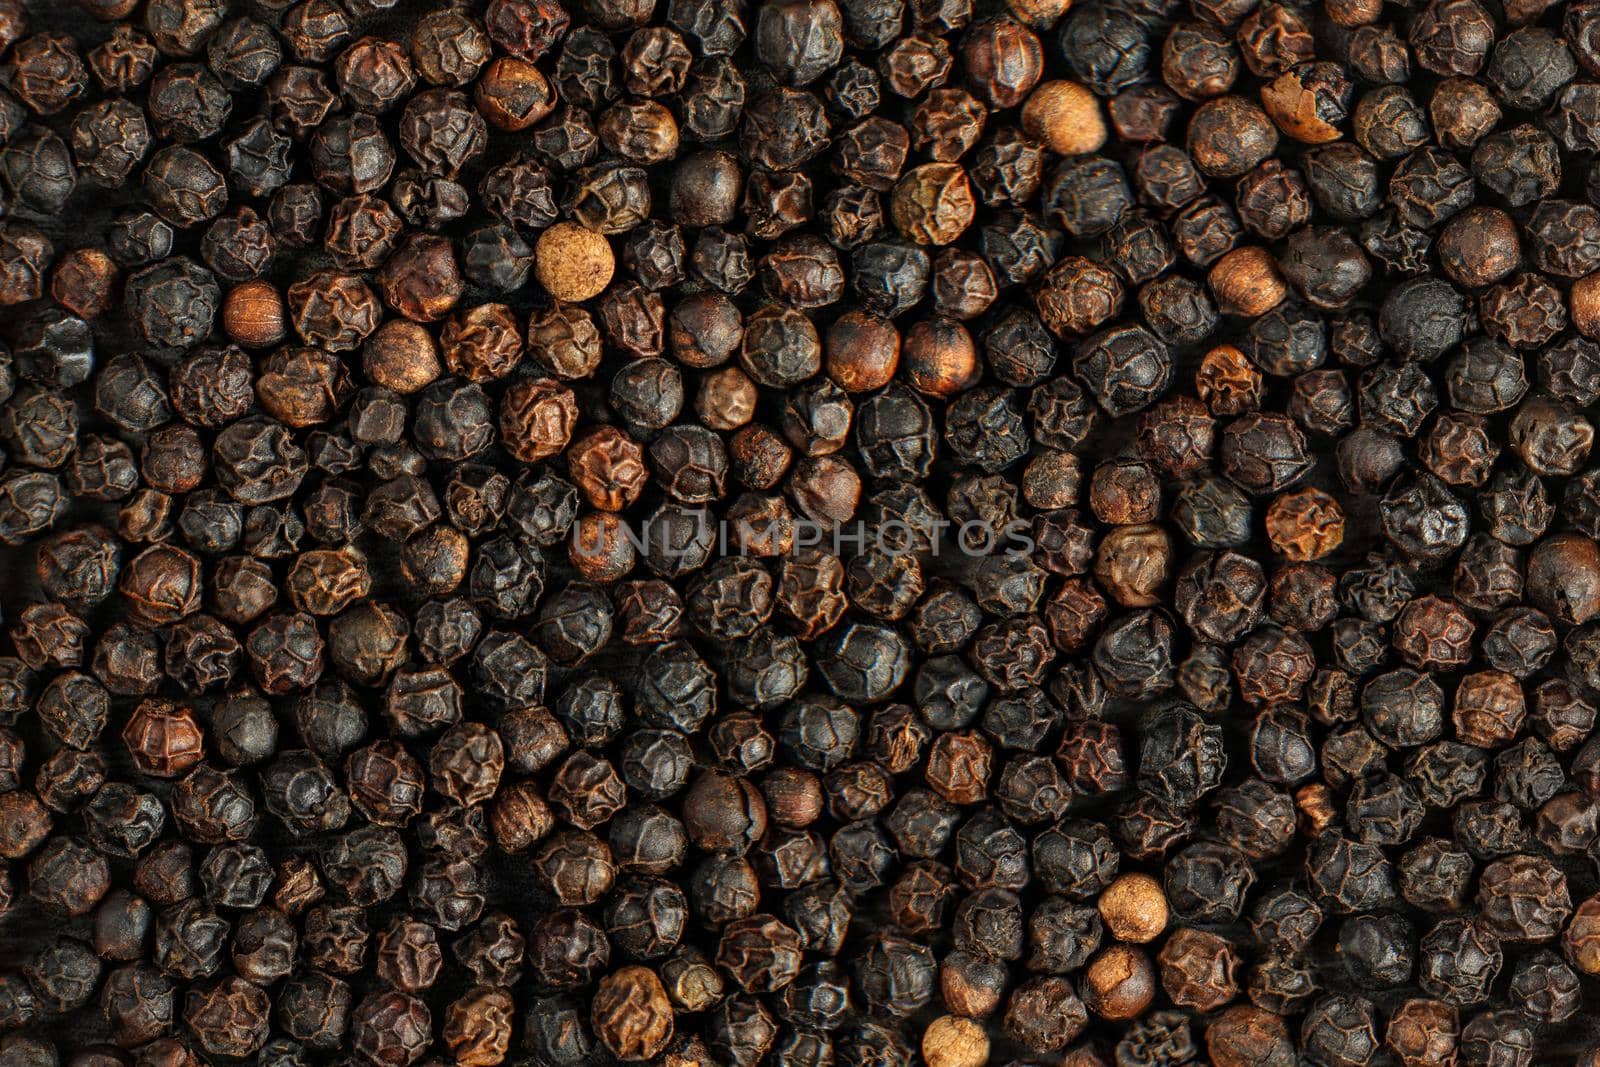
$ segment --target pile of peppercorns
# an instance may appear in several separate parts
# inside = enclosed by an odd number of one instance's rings
[[[0,0],[0,789],[0,1067],[606,1067],[984,1067],[1600,1067],[1592,1014],[1600,984],[1600,466],[1590,467],[1600,369],[1600,0],[752,0],[366,0]]]

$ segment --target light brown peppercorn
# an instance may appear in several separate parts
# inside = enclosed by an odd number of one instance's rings
[[[243,347],[257,349],[271,347],[281,342],[287,334],[286,310],[282,295],[272,283],[264,280],[253,280],[237,286],[226,295],[222,310],[222,323],[225,331],[233,341]]]
[[[1095,576],[1102,588],[1123,607],[1150,607],[1160,602],[1162,588],[1167,582],[1173,556],[1171,538],[1161,526],[1154,524],[1116,526],[1102,538],[1097,550],[1095,565]]]
[[[940,992],[947,1010],[965,1017],[980,1018],[992,1014],[1000,1005],[1007,983],[1007,968],[1005,963],[979,954],[958,950],[945,956],[940,967]]]
[[[1008,0],[1007,5],[1016,18],[1033,29],[1044,30],[1053,27],[1071,10],[1072,0]]]
[[[1344,539],[1344,512],[1338,501],[1326,492],[1313,487],[1305,487],[1276,497],[1268,507],[1265,520],[1268,536],[1274,548],[1291,561],[1304,562],[1320,559],[1337,549]]]
[[[1325,3],[1324,9],[1330,20],[1342,26],[1352,28],[1373,23],[1380,18],[1382,11],[1382,0],[1337,0],[1337,2]]]
[[[1250,1004],[1231,1006],[1212,1021],[1205,1034],[1206,1047],[1213,1067],[1266,1067],[1297,1062],[1294,1044],[1290,1035],[1289,1024],[1284,1018]]]
[[[448,1006],[441,1034],[444,1043],[458,1067],[495,1067],[505,1060],[512,1032],[514,1005],[511,995],[506,989],[485,987],[471,990]]]
[[[1169,908],[1161,883],[1150,875],[1134,872],[1120,875],[1101,893],[1097,906],[1108,930],[1119,940],[1139,944],[1151,942],[1165,930],[1169,920]]]
[[[1107,130],[1097,98],[1083,86],[1067,81],[1046,81],[1037,86],[1022,107],[1021,116],[1022,127],[1031,137],[1044,142],[1054,151],[1063,155],[1076,155],[1098,151],[1106,142]]]
[[[737,367],[726,367],[706,375],[703,379],[695,400],[696,413],[707,427],[720,431],[734,431],[752,421],[760,391],[744,371]]]
[[[1104,1018],[1116,1021],[1134,1019],[1143,1014],[1153,1001],[1156,991],[1156,972],[1145,952],[1126,944],[1114,944],[1101,951],[1088,964],[1083,985],[1083,998],[1089,1009]]]
[[[976,212],[976,201],[965,170],[957,163],[927,163],[906,172],[895,188],[890,202],[891,216],[898,231],[907,238],[919,244],[946,245],[956,240],[972,222]]]
[[[928,1067],[984,1067],[989,1058],[990,1044],[983,1027],[971,1019],[953,1015],[945,1015],[933,1021],[924,1033],[921,1045],[923,1058]]]
[[[1238,994],[1237,973],[1239,962],[1231,942],[1214,934],[1191,928],[1179,928],[1167,941],[1158,956],[1162,986],[1170,999],[1179,1006],[1205,1012],[1216,1010],[1233,999]]]
[[[363,370],[367,378],[375,384],[402,394],[414,393],[437,379],[442,372],[442,366],[435,342],[425,326],[404,319],[391,319],[378,328],[364,344],[362,350]]]
[[[1288,295],[1287,285],[1272,254],[1258,245],[1233,249],[1218,260],[1209,273],[1208,281],[1220,309],[1225,313],[1245,317],[1258,317],[1278,306]]]
[[[601,979],[592,998],[592,1023],[596,1036],[618,1058],[627,1061],[652,1060],[663,1051],[674,1032],[674,1012],[664,986],[653,970],[641,966],[629,966]]]
[[[1196,391],[1214,416],[1223,417],[1236,416],[1259,408],[1264,390],[1263,376],[1250,362],[1242,350],[1232,345],[1220,345],[1208,351],[1196,373]]]
[[[1299,787],[1294,796],[1301,833],[1308,837],[1316,837],[1329,827],[1337,817],[1334,793],[1325,783],[1315,782]]]
[[[635,502],[649,480],[641,447],[618,427],[606,425],[594,428],[574,440],[567,454],[570,476],[592,506],[608,511],[621,511]]]
[[[615,262],[610,245],[604,236],[574,222],[560,222],[545,230],[535,245],[536,275],[540,283],[553,298],[565,302],[579,302],[593,298],[605,290],[613,275]]]
[[[1579,903],[1575,909],[1563,935],[1563,947],[1566,955],[1580,971],[1591,976],[1600,974],[1600,895],[1594,895]]]
[[[1569,291],[1568,301],[1571,321],[1577,332],[1592,340],[1600,338],[1600,272],[1575,280]]]
[[[1574,531],[1551,535],[1537,544],[1529,556],[1526,584],[1527,598],[1535,605],[1568,625],[1582,625],[1600,614],[1600,547],[1595,540]]]
[[[475,103],[488,122],[499,129],[512,132],[528,129],[550,114],[556,103],[556,96],[544,74],[532,63],[516,57],[500,57],[491,62],[475,87]]]
[[[780,826],[797,829],[808,826],[821,816],[825,804],[821,782],[815,774],[797,767],[782,767],[771,772],[762,780],[760,787],[767,807],[770,820]]]

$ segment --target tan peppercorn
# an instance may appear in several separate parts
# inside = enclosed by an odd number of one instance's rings
[[[500,303],[486,303],[454,313],[442,328],[439,342],[445,363],[452,373],[480,383],[506,378],[523,358],[524,348],[522,337],[515,314],[508,306]]]
[[[1591,339],[1600,339],[1600,272],[1576,280],[1571,286],[1568,299],[1571,320],[1575,329],[1584,336]]]
[[[982,1026],[968,1018],[952,1015],[947,1015],[934,1020],[924,1033],[921,1046],[924,1061],[928,1067],[983,1067],[988,1062],[990,1047],[988,1038]]]
[[[1067,256],[1058,261],[1043,277],[1033,296],[1041,319],[1050,330],[1064,339],[1093,331],[1121,311],[1125,295],[1122,283],[1109,267],[1080,256]]]
[[[620,511],[636,502],[649,479],[642,448],[624,432],[613,426],[599,426],[573,442],[567,453],[569,471],[573,480],[592,506],[607,511]]]
[[[615,261],[610,245],[604,236],[573,222],[561,222],[550,227],[539,237],[535,249],[537,279],[551,296],[562,302],[577,302],[591,299],[604,291],[613,276]]]
[[[1298,141],[1311,144],[1322,144],[1337,140],[1344,135],[1337,125],[1348,118],[1349,83],[1339,75],[1332,79],[1326,78],[1323,64],[1302,64],[1283,73],[1260,90],[1262,105],[1280,129]]]
[[[1052,150],[1063,155],[1075,155],[1095,152],[1103,146],[1107,137],[1107,129],[1097,98],[1087,89],[1072,82],[1057,80],[1044,82],[1037,86],[1022,107],[1021,116],[1022,127],[1028,135],[1047,144]]]
[[[286,312],[283,297],[275,286],[263,279],[244,283],[230,290],[225,298],[222,310],[222,324],[227,335],[236,343],[245,348],[268,348],[280,343],[287,334]]]
[[[1048,510],[1068,507],[1077,500],[1081,482],[1081,473],[1077,456],[1073,453],[1050,449],[1043,449],[1028,462],[1023,472],[1021,483],[1024,500],[1032,507],[1039,510]]]
[[[443,371],[436,344],[428,330],[419,324],[403,319],[391,319],[383,324],[362,346],[363,372],[373,384],[404,394],[414,393],[437,379]]]
[[[1138,944],[1151,942],[1166,929],[1169,919],[1169,908],[1161,883],[1155,878],[1143,873],[1127,873],[1119,876],[1100,894],[1098,908],[1107,928],[1118,940]]]
[[[629,966],[601,979],[592,998],[592,1022],[595,1035],[617,1058],[628,1061],[649,1060],[660,1054],[673,1035],[675,1016],[664,986],[653,970],[642,966]]]
[[[1345,518],[1342,508],[1336,499],[1320,489],[1307,487],[1277,496],[1268,507],[1265,519],[1267,534],[1275,550],[1293,562],[1305,562],[1320,559],[1337,549],[1343,541]]]
[[[1057,1067],[1109,1067],[1108,1062],[1095,1047],[1092,1043],[1086,1043],[1065,1051]]]
[[[1129,1020],[1141,1016],[1152,1002],[1156,992],[1156,976],[1154,968],[1145,952],[1126,944],[1115,944],[1099,952],[1088,964],[1082,990],[1083,999],[1090,1010],[1108,1020]]]
[[[1440,145],[1452,149],[1469,149],[1500,124],[1503,114],[1490,89],[1471,78],[1458,77],[1445,79],[1434,90],[1429,103],[1429,115]]]
[[[966,171],[957,163],[928,163],[911,169],[898,182],[891,197],[890,213],[897,230],[905,237],[919,244],[946,245],[956,240],[972,222],[976,212],[976,202]]]
[[[1208,281],[1219,307],[1224,313],[1244,317],[1259,317],[1279,305],[1288,295],[1287,285],[1272,254],[1258,245],[1233,249],[1216,262],[1210,271]]]
[[[964,1017],[979,1018],[992,1014],[999,1006],[1008,982],[1006,963],[976,954],[958,950],[948,954],[940,964],[940,984],[941,996],[948,1010]]]

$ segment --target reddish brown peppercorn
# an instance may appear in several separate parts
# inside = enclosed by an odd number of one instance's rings
[[[976,378],[979,368],[977,349],[970,334],[964,326],[954,320],[934,317],[913,323],[906,333],[901,355],[910,384],[918,391],[933,397],[948,398],[968,387]]]
[[[1208,276],[1208,282],[1221,310],[1225,313],[1252,318],[1261,316],[1281,304],[1288,294],[1288,287],[1273,256],[1265,249],[1255,245],[1231,250],[1213,265]]]

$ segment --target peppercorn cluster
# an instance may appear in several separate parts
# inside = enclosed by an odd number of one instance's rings
[[[608,1067],[985,1067],[1594,1067],[1600,953],[1600,467],[1591,466],[1600,351],[1600,0],[153,0],[0,0],[0,1067]]]

